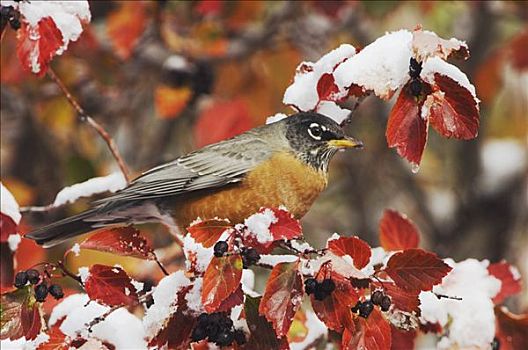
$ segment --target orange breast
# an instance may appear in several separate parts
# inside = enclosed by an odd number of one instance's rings
[[[320,172],[298,160],[293,155],[286,153],[279,153],[250,172],[242,182],[216,191],[183,200],[175,206],[174,217],[180,228],[184,229],[198,217],[204,219],[211,219],[216,217],[229,219],[234,224],[242,222],[247,217],[257,211],[262,207],[277,207],[283,204],[297,218],[301,218],[308,210],[317,197],[327,184],[327,178],[326,173]]]

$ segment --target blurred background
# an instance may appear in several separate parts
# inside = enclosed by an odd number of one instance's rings
[[[408,164],[387,146],[384,133],[391,104],[370,96],[358,108],[347,132],[366,143],[364,151],[339,154],[331,165],[329,187],[302,221],[306,238],[314,247],[321,247],[332,232],[360,236],[374,246],[378,245],[378,223],[384,209],[392,208],[407,214],[421,230],[422,245],[444,257],[488,259],[493,262],[505,259],[519,267],[526,282],[528,273],[528,7],[525,2],[479,1],[464,2],[320,1],[291,2],[227,1],[103,1],[90,1],[92,19],[79,40],[51,65],[88,113],[110,132],[134,175],[197,148],[234,135],[264,123],[267,117],[279,112],[294,112],[282,103],[282,95],[293,78],[296,66],[303,60],[313,61],[344,42],[362,48],[389,30],[412,29],[419,24],[445,38],[455,37],[468,42],[471,56],[466,62],[453,62],[468,75],[480,99],[481,124],[479,137],[471,141],[447,140],[431,130],[419,173],[413,174]],[[9,29],[1,44],[1,180],[22,205],[45,205],[51,203],[58,191],[65,186],[118,170],[104,142],[87,126],[78,121],[76,113],[53,82],[46,77],[39,79],[22,70],[15,53],[15,33]],[[45,251],[25,239],[17,252],[18,269],[62,257],[66,245]],[[92,198],[48,212],[24,215],[23,223],[25,230],[85,209]],[[116,261],[139,273],[140,261],[112,257],[107,254],[85,251],[70,263],[77,266]],[[172,240],[162,227],[150,226],[143,228],[156,247],[167,247]],[[528,306],[526,287],[524,295],[512,302],[515,310]]]

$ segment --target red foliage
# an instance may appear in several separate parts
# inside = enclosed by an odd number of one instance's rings
[[[224,1],[222,0],[201,0],[195,5],[194,9],[196,12],[204,16],[209,15],[218,15],[221,13],[224,6]]]
[[[339,87],[335,84],[335,80],[333,74],[329,73],[324,73],[319,79],[317,85],[317,89],[319,100],[333,100],[332,95],[333,95],[339,92]]]
[[[38,346],[37,350],[67,350],[71,348],[69,341],[67,341],[66,336],[60,329],[60,322],[51,327],[47,334],[49,338],[46,342],[42,343]]]
[[[204,247],[208,248],[214,245],[218,240],[222,234],[224,232],[229,229],[232,229],[232,227],[228,220],[213,219],[211,220],[202,221],[187,228],[187,230],[189,233],[197,243],[201,243]]]
[[[419,242],[419,235],[418,230],[412,221],[402,214],[394,210],[385,210],[385,211],[379,225],[380,235],[380,245],[387,251],[401,250],[413,248],[418,248]]]
[[[213,257],[205,272],[203,280],[203,285],[201,299],[205,310],[209,313],[216,311],[223,301],[227,298],[239,287],[242,274],[243,263],[240,255],[228,255],[230,256],[218,257]]]
[[[244,301],[244,294],[241,285],[239,285],[239,287],[228,297],[223,300],[216,310],[216,312],[230,312],[233,307],[242,304]]]
[[[500,342],[500,350],[510,350],[525,349],[528,343],[528,332],[526,331],[528,328],[528,313],[517,315],[510,312],[504,307],[494,309],[497,321],[497,337]]]
[[[419,295],[419,291],[410,292],[402,289],[392,283],[384,282],[383,285],[379,284],[378,286],[384,289],[385,293],[391,297],[391,301],[395,308],[404,311],[410,312],[414,312],[418,315],[420,315],[421,311],[419,307],[420,305]]]
[[[2,213],[0,213],[0,242],[4,243],[7,242],[8,238],[11,234],[16,234],[17,232],[17,226],[11,217],[8,216]]]
[[[421,249],[409,249],[395,254],[390,258],[384,271],[393,279],[397,286],[406,291],[426,291],[431,290],[433,286],[441,282],[442,278],[447,275],[452,268],[450,267],[433,253],[425,251]]]
[[[25,22],[22,22],[22,26],[17,32],[17,54],[20,61],[25,69],[42,77],[46,73],[49,63],[63,44],[63,38],[61,33],[55,24],[51,17],[45,17],[40,20],[34,28]]]
[[[89,249],[106,252],[118,255],[135,257],[141,259],[154,260],[155,256],[153,250],[145,237],[142,236],[138,230],[131,226],[114,228],[98,232],[91,236],[81,243],[80,247],[84,249]]]
[[[421,109],[425,100],[420,100],[413,96],[409,89],[410,81],[402,89],[395,104],[392,109],[389,117],[386,132],[386,137],[389,148],[396,147],[398,154],[409,161],[414,164],[419,165],[420,163],[427,138],[428,120],[421,117]]]
[[[124,60],[128,59],[131,55],[141,35],[145,29],[147,20],[146,11],[146,3],[139,1],[135,1],[133,2],[124,2],[120,3],[118,8],[108,15],[107,20],[107,31],[108,37],[114,48],[117,56]]]
[[[14,340],[23,337],[29,340],[35,339],[40,332],[42,328],[40,308],[40,303],[36,302],[31,291],[31,287],[24,288],[15,290],[1,295],[0,299],[2,311],[0,317],[2,321],[0,339],[9,339]]]
[[[89,269],[89,275],[84,284],[85,291],[91,299],[108,306],[127,305],[138,303],[138,297],[137,292],[130,278],[122,268],[95,264]]]
[[[515,275],[512,270],[513,267],[505,261],[501,261],[501,262],[488,265],[488,272],[496,278],[501,281],[501,288],[499,292],[493,299],[494,304],[499,304],[503,302],[507,297],[514,295],[521,292],[522,288],[520,277]]]
[[[248,349],[257,350],[280,349],[289,349],[286,336],[281,338],[277,336],[271,324],[265,317],[260,315],[259,310],[261,297],[254,298],[247,295],[244,308],[246,319],[250,333],[248,341],[244,348]]]
[[[416,330],[404,331],[399,329],[391,325],[391,350],[406,350],[415,348]]]
[[[198,118],[194,131],[194,138],[198,147],[202,147],[237,135],[248,130],[253,127],[253,122],[249,113],[249,109],[246,102],[242,99],[236,99],[229,101],[221,101],[214,103],[204,110]]]
[[[380,311],[376,309],[374,309],[367,319],[355,316],[353,329],[345,329],[342,339],[342,349],[353,350],[357,349],[374,350],[387,350],[391,349],[391,331],[389,323],[384,319]]]
[[[338,256],[342,256],[349,255],[353,260],[355,268],[361,269],[367,265],[370,259],[371,255],[371,249],[369,245],[364,241],[356,237],[340,237],[337,239],[335,239],[328,242],[328,248],[330,251]]]
[[[294,218],[288,211],[283,209],[271,208],[274,214],[277,219],[278,220],[270,225],[269,229],[275,241],[280,240],[285,240],[294,239],[298,238],[302,236],[302,228],[299,221]]]
[[[269,322],[271,322],[278,337],[286,336],[293,320],[295,314],[301,305],[303,293],[302,276],[299,270],[299,261],[292,263],[282,263],[278,264],[274,267],[266,284],[266,288],[261,300],[259,308],[260,314],[265,316]]]

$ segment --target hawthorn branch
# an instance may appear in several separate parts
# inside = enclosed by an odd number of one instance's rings
[[[79,115],[80,122],[86,123],[96,131],[103,139],[106,143],[110,151],[117,163],[128,184],[130,181],[128,169],[114,141],[107,131],[89,115],[86,112],[72,95],[62,81],[50,67],[48,70],[48,75],[57,85],[64,94],[68,101],[72,105]]]

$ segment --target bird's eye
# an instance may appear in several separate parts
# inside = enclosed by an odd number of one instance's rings
[[[319,124],[314,123],[312,124],[311,124],[308,130],[308,132],[313,139],[317,140],[321,140],[322,135],[323,131],[320,126]]]

